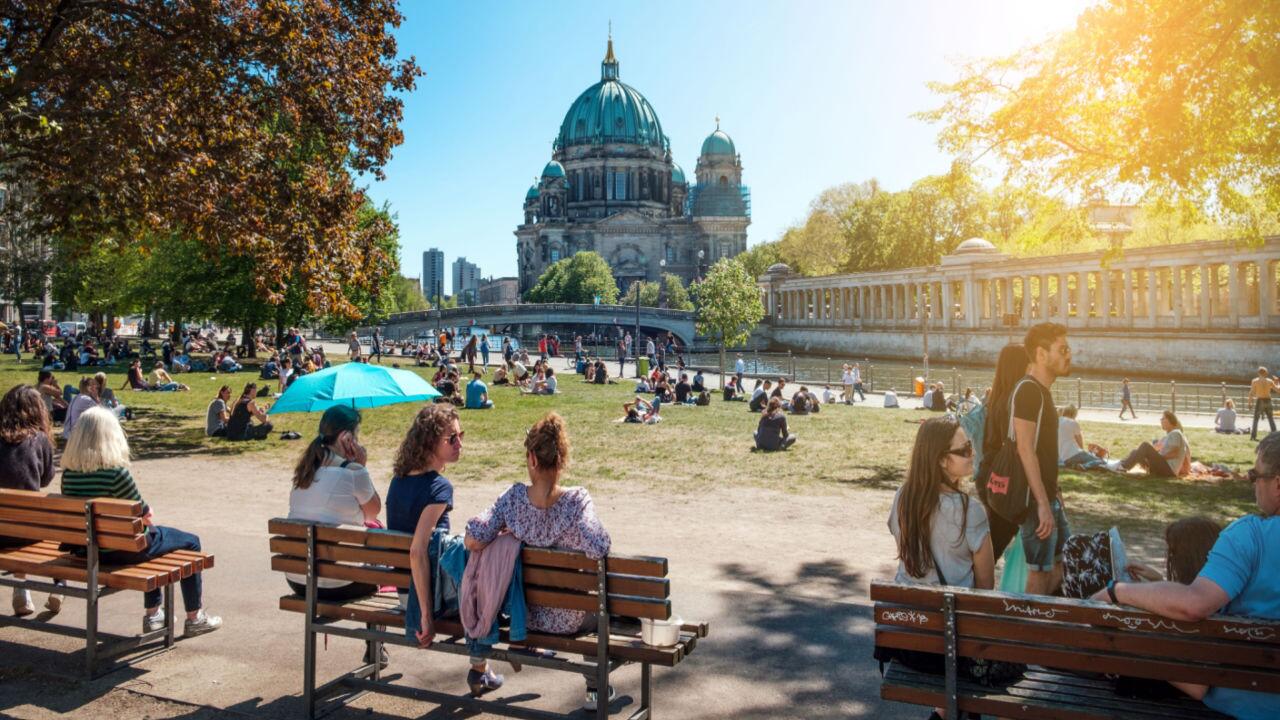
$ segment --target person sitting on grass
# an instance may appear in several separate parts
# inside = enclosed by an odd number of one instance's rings
[[[796,442],[797,436],[788,432],[786,417],[782,410],[782,403],[780,398],[775,397],[770,399],[754,433],[755,445],[757,449],[767,452],[789,449]]]
[[[1216,540],[1203,567],[1190,584],[1175,582],[1112,582],[1092,596],[1092,600],[1134,607],[1175,620],[1198,622],[1216,613],[1280,621],[1280,432],[1272,432],[1257,445],[1254,467],[1248,472],[1260,513],[1247,515],[1231,523]],[[1216,687],[1199,684],[1178,682],[1171,684],[1216,711],[1246,720],[1280,717],[1280,694]]]
[[[1078,409],[1073,405],[1067,405],[1061,409],[1058,427],[1058,440],[1059,464],[1068,468],[1086,471],[1096,468],[1103,468],[1107,465],[1104,459],[1086,449],[1081,430],[1077,421]]]
[[[267,380],[278,379],[279,375],[279,367],[278,356],[274,353],[272,353],[262,367],[260,374],[260,379]]]
[[[811,412],[812,406],[809,394],[805,386],[801,386],[793,395],[789,404],[783,408],[795,415],[807,415]]]
[[[220,352],[215,358],[214,365],[216,372],[233,373],[237,372],[242,369],[242,365],[236,361],[235,357],[231,354],[226,352]]]
[[[1223,407],[1217,411],[1215,418],[1215,432],[1222,434],[1242,434],[1245,431],[1236,429],[1236,421],[1237,417],[1234,402],[1231,398],[1227,398],[1224,402]]]
[[[487,391],[487,387],[482,379],[483,371],[477,370],[472,372],[473,378],[466,386],[466,396],[465,407],[468,409],[489,409],[493,408],[493,403],[489,398]]]
[[[561,480],[570,460],[570,443],[564,420],[553,411],[534,424],[527,433],[524,444],[529,484],[517,483],[504,492],[491,507],[467,521],[465,546],[472,553],[482,550],[503,532],[509,532],[527,546],[583,552],[590,559],[597,560],[608,554],[611,546],[610,536],[597,516],[589,492],[583,487],[562,487]],[[529,631],[563,635],[595,632],[597,616],[589,612],[547,607],[530,603],[527,610]],[[584,709],[593,713],[600,701],[608,702],[614,695],[612,687],[606,689],[604,698],[598,698],[593,674],[587,674]],[[473,685],[489,672],[483,663],[472,667],[467,681]]]
[[[150,388],[157,391],[186,391],[190,390],[189,386],[177,382],[172,379],[166,371],[162,362],[157,361],[152,371],[153,381]]]
[[[606,363],[601,359],[597,359],[595,366],[595,372],[593,378],[594,384],[614,384],[616,381],[610,378]]]
[[[115,416],[105,409],[94,407],[84,411],[68,441],[62,459],[61,494],[83,498],[108,497],[142,503],[147,539],[145,549],[138,551],[106,551],[101,556],[103,564],[116,565],[143,563],[179,550],[201,551],[201,543],[196,535],[158,524],[152,510],[142,498],[129,469],[131,454],[125,434]],[[221,618],[205,613],[202,602],[202,572],[181,578],[180,587],[186,616],[184,638],[216,631],[222,624]],[[144,593],[144,633],[165,628],[166,619],[161,605],[162,590],[157,588]]]
[[[152,384],[148,382],[141,368],[141,362],[139,358],[135,358],[130,361],[130,366],[127,372],[125,384],[120,388],[123,389],[127,387],[135,391],[152,391],[156,389]]]
[[[267,415],[256,403],[258,388],[257,383],[248,383],[244,388],[242,394],[236,403],[226,426],[226,436],[228,440],[240,441],[247,440],[261,440],[267,438],[274,427],[267,419]],[[257,419],[260,424],[254,425],[253,419]]]
[[[738,382],[736,376],[727,379],[722,389],[722,400],[726,402],[744,400],[739,390]]]
[[[63,427],[63,437],[66,438],[70,436],[80,416],[88,409],[98,406],[97,386],[92,377],[85,376],[81,378],[78,389],[79,391],[71,401]]]
[[[771,381],[757,379],[748,407],[749,411],[753,413],[759,413],[763,411],[770,399],[769,393],[771,388]]]
[[[653,388],[646,377],[642,376],[637,378],[637,382],[635,387],[634,392],[638,394],[647,394],[652,393]]]
[[[898,397],[896,391],[892,389],[884,391],[883,400],[883,407],[888,408],[900,408]]]
[[[109,386],[107,376],[104,372],[98,372],[93,377],[99,405],[112,411],[120,420],[131,419],[134,415],[130,409],[118,401],[113,391]]]
[[[1151,477],[1183,477],[1190,473],[1191,453],[1188,443],[1176,414],[1170,410],[1165,410],[1161,417],[1161,427],[1167,434],[1154,444],[1144,441],[1120,463],[1120,470],[1127,471],[1136,466],[1144,466]]]
[[[540,373],[533,383],[528,393],[538,395],[555,395],[558,383],[554,369],[550,367],[546,367],[544,371]]]
[[[49,415],[40,392],[31,386],[20,384],[10,389],[0,400],[0,488],[34,491],[40,491],[50,484],[55,474],[53,437]],[[13,588],[12,605],[15,616],[21,617],[33,614],[36,610],[29,591],[23,588]],[[33,541],[25,538],[12,538],[0,536],[0,548],[29,546]],[[49,594],[45,608],[55,614],[60,611],[63,599],[60,593]],[[25,575],[14,573],[14,579],[25,580]]]
[[[692,404],[693,399],[692,395],[694,390],[692,386],[689,382],[687,374],[681,374],[678,382],[675,387],[675,402],[685,404]]]
[[[492,385],[506,385],[510,383],[509,376],[508,363],[497,365],[494,371],[492,381]]]
[[[707,388],[705,384],[705,379],[702,371],[700,369],[696,371],[692,381],[692,391],[695,393],[699,393],[707,391]]]
[[[661,416],[659,415],[660,403],[651,403],[647,402],[637,395],[634,400],[623,404],[624,414],[622,421],[626,423],[645,424],[655,424],[661,421]]]
[[[838,397],[833,392],[829,385],[824,385],[821,399],[821,403],[827,405],[835,403]]]
[[[36,388],[44,403],[53,422],[64,422],[69,405],[64,396],[64,390],[59,387],[57,380],[53,373],[47,370],[39,370]]]
[[[228,423],[230,418],[230,413],[227,403],[230,399],[231,391],[229,385],[222,385],[216,396],[207,408],[206,419],[206,437],[225,437]]]

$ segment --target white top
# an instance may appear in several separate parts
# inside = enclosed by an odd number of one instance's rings
[[[546,378],[544,384],[545,392],[549,394],[553,394],[557,391],[558,383],[558,377],[553,375]]]
[[[738,358],[735,363],[735,373],[745,373],[745,363],[742,358]]]
[[[822,396],[822,404],[830,404],[834,402],[834,395],[830,388],[824,388]]]
[[[1236,428],[1236,413],[1234,409],[1225,407],[1218,410],[1215,419],[1215,425],[1217,429],[1226,432],[1234,432]]]
[[[898,399],[895,392],[891,390],[887,390],[884,394],[884,407],[889,408],[899,408]]]
[[[842,384],[847,385],[854,385],[854,375],[852,369],[842,372]]]
[[[337,524],[365,528],[365,519],[361,506],[377,495],[366,467],[352,462],[341,468],[342,458],[331,453],[325,465],[318,469],[310,486],[305,489],[293,488],[290,493],[288,519]],[[317,578],[318,586],[330,588],[346,586],[349,581]],[[300,584],[306,584],[306,575],[286,574],[289,579]]]
[[[1058,419],[1058,438],[1059,462],[1064,463],[1073,456],[1084,450],[1076,443],[1075,436],[1081,433],[1080,427],[1075,419],[1063,416]]]
[[[933,405],[933,392],[926,388],[924,393],[922,397],[922,407],[928,409],[932,409]]]
[[[929,546],[934,560],[940,567],[949,586],[974,587],[974,570],[973,557],[990,533],[988,519],[981,502],[976,498],[968,497],[966,510],[966,496],[957,492],[941,492],[939,496],[939,504],[933,518]],[[925,576],[920,578],[909,576],[900,560],[895,581],[900,583],[930,585],[941,585],[936,567]],[[888,523],[890,532],[897,541],[900,530],[898,523],[898,508],[901,492],[901,488],[894,496]],[[963,534],[960,529],[963,521]]]
[[[86,410],[97,406],[97,403],[87,394],[82,393],[75,396],[72,400],[68,408],[66,416],[64,420],[63,433],[63,438],[69,438],[77,422],[80,415]]]

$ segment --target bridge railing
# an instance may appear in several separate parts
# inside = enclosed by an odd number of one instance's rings
[[[516,304],[501,304],[479,305],[391,314],[386,322],[390,324],[405,322],[430,321],[446,322],[455,319],[469,319],[476,316],[503,316],[542,312],[566,312],[616,317],[621,325],[625,326],[627,317],[633,318],[636,310],[634,305],[613,305],[550,303],[540,304],[520,303]],[[642,316],[687,320],[692,318],[694,312],[667,308],[641,307]]]

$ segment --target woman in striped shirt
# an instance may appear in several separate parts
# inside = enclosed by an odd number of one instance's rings
[[[142,498],[129,470],[130,451],[126,437],[115,415],[107,409],[95,406],[84,411],[80,416],[68,440],[62,459],[62,494],[77,497],[106,497],[142,502],[147,532],[147,548],[137,552],[115,551],[103,553],[103,561],[113,563],[140,563],[179,550],[201,550],[198,536],[172,528],[155,525],[151,509]],[[181,592],[187,615],[184,630],[186,637],[216,631],[223,624],[219,617],[206,614],[202,607],[201,572],[181,579]],[[158,589],[144,593],[144,633],[165,628],[165,618],[161,606],[162,592]]]

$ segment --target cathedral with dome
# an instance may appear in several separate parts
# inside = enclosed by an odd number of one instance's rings
[[[552,157],[525,196],[522,223],[516,229],[520,292],[528,291],[550,264],[581,251],[595,251],[606,259],[621,290],[638,280],[657,281],[664,272],[678,275],[688,284],[721,258],[734,256],[746,250],[750,210],[750,192],[742,182],[742,164],[731,137],[718,127],[703,141],[691,184],[673,158],[670,143],[651,104],[639,91],[621,81],[611,38],[601,68],[601,80],[586,89],[569,107],[554,143]]]

